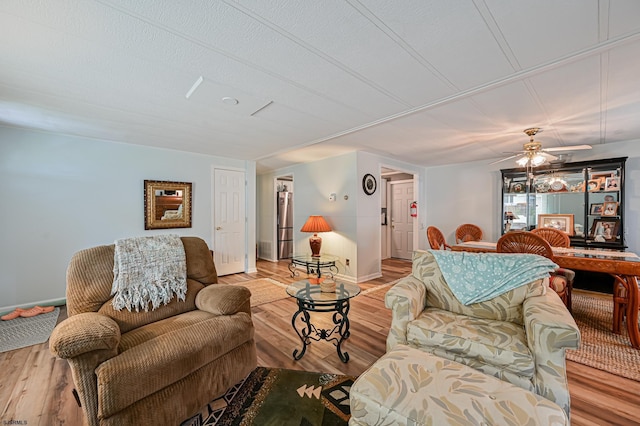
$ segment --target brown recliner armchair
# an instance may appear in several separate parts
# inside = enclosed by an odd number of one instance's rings
[[[255,368],[257,364],[254,329],[250,313],[250,291],[244,287],[217,284],[217,273],[209,250],[204,240],[193,237],[182,237],[187,267],[187,291],[185,300],[172,299],[168,304],[149,311],[131,312],[125,309],[118,311],[112,307],[110,295],[113,281],[114,245],[96,247],[80,251],[73,256],[67,271],[67,307],[69,317],[55,328],[50,339],[50,351],[69,362],[80,401],[89,425],[161,425],[177,424],[194,414],[208,402],[221,395]]]

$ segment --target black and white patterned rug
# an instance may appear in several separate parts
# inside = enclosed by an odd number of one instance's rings
[[[211,402],[196,415],[182,423],[182,426],[202,426],[255,425],[300,426],[346,426],[350,417],[349,392],[355,378],[350,376],[262,367],[258,367],[242,381],[233,387],[223,396]]]

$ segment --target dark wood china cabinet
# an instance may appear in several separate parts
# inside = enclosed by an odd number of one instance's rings
[[[625,165],[627,157],[547,165],[528,169],[520,168],[502,169],[502,198],[501,203],[502,233],[519,229],[531,230],[537,227],[553,227],[567,232],[571,239],[571,246],[582,247],[606,248],[622,250],[626,248],[624,240],[624,199]]]

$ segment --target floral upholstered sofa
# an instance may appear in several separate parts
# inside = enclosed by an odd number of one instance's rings
[[[567,414],[556,404],[546,398],[459,363],[433,355],[405,345],[399,345],[387,353],[357,378],[350,389],[349,398],[351,416],[348,426],[433,425],[530,425],[563,426],[569,425]]]
[[[569,415],[570,401],[565,368],[565,349],[577,349],[581,340],[577,325],[563,303],[552,291],[548,291],[548,278],[539,279],[482,302],[464,305],[452,293],[432,252],[428,251],[414,251],[412,273],[390,289],[385,298],[386,306],[392,310],[392,324],[387,340],[387,352],[401,345],[407,345],[449,360],[456,361],[540,395],[558,404]],[[460,269],[461,275],[469,272]]]

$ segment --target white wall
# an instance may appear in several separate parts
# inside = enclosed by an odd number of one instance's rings
[[[355,152],[309,163],[288,167],[258,176],[257,182],[258,194],[258,244],[261,249],[260,256],[269,260],[276,260],[275,244],[275,177],[293,174],[295,189],[293,197],[294,223],[294,255],[310,253],[308,241],[309,234],[298,232],[309,215],[324,215],[334,232],[320,234],[323,240],[321,252],[338,255],[339,275],[346,280],[356,282],[366,281],[380,276],[381,242],[380,209],[381,202],[379,189],[371,196],[366,195],[362,189],[362,177],[367,173],[373,174],[380,186],[380,171],[382,165],[418,174],[418,183],[420,194],[424,191],[424,168],[417,166],[362,152]],[[329,201],[330,193],[337,193],[336,202]],[[350,265],[346,267],[346,259],[350,260]],[[426,244],[425,236],[420,244]],[[421,242],[421,236],[416,236],[417,240]]]
[[[419,202],[418,216],[414,219],[414,234],[413,245],[414,249],[426,248],[426,236],[424,224],[425,204],[425,168],[413,165],[381,156],[363,152],[358,152],[358,159],[358,213],[357,233],[358,275],[359,282],[381,276],[382,242],[382,231],[388,227],[380,227],[380,215],[383,191],[379,190],[383,182],[380,175],[382,167],[402,171],[414,176],[415,199]],[[366,195],[362,189],[362,177],[369,172],[376,177],[378,188],[374,194],[370,196]]]
[[[257,238],[260,249],[260,256],[269,260],[277,260],[275,228],[276,224],[275,211],[275,177],[292,174],[294,188],[293,203],[294,255],[310,253],[308,240],[310,235],[299,231],[310,215],[323,215],[334,232],[318,234],[323,239],[321,252],[339,256],[338,266],[340,275],[349,280],[355,280],[357,267],[355,246],[356,236],[356,208],[357,198],[355,192],[356,172],[356,152],[331,158],[281,169],[257,176],[258,199],[257,203],[259,213]],[[328,201],[330,193],[337,193],[337,198],[335,202]],[[345,261],[350,258],[350,266],[346,268]],[[346,194],[348,199],[343,199]]]
[[[515,168],[515,162],[507,161],[490,166],[485,162],[477,162],[427,168],[426,198],[427,202],[426,211],[427,225],[437,226],[443,233],[450,244],[455,242],[454,230],[462,223],[475,223],[483,229],[486,240],[496,241],[500,236],[502,222],[500,216],[501,179],[500,168]],[[576,151],[570,161],[579,161],[623,157],[629,157],[626,163],[625,202],[625,241],[628,246],[628,250],[640,254],[640,179],[640,141],[631,141],[595,146],[591,151]]]
[[[0,311],[19,306],[60,300],[65,297],[65,273],[70,257],[78,250],[98,245],[109,244],[120,238],[166,233],[202,237],[212,249],[212,172],[214,167],[246,170],[248,182],[247,197],[248,230],[247,243],[250,248],[247,270],[255,270],[255,163],[231,159],[127,144],[90,140],[76,137],[24,130],[0,126],[0,194],[1,252]],[[192,228],[144,231],[143,196],[144,179],[193,182],[193,205]]]
[[[435,226],[440,229],[450,244],[455,242],[455,229],[462,223],[473,223],[477,225],[483,230],[486,240],[496,241],[500,234],[499,223],[496,223],[496,215],[500,215],[501,178],[499,170],[493,170],[484,162],[476,162],[446,166],[427,168],[426,198],[426,226]]]

